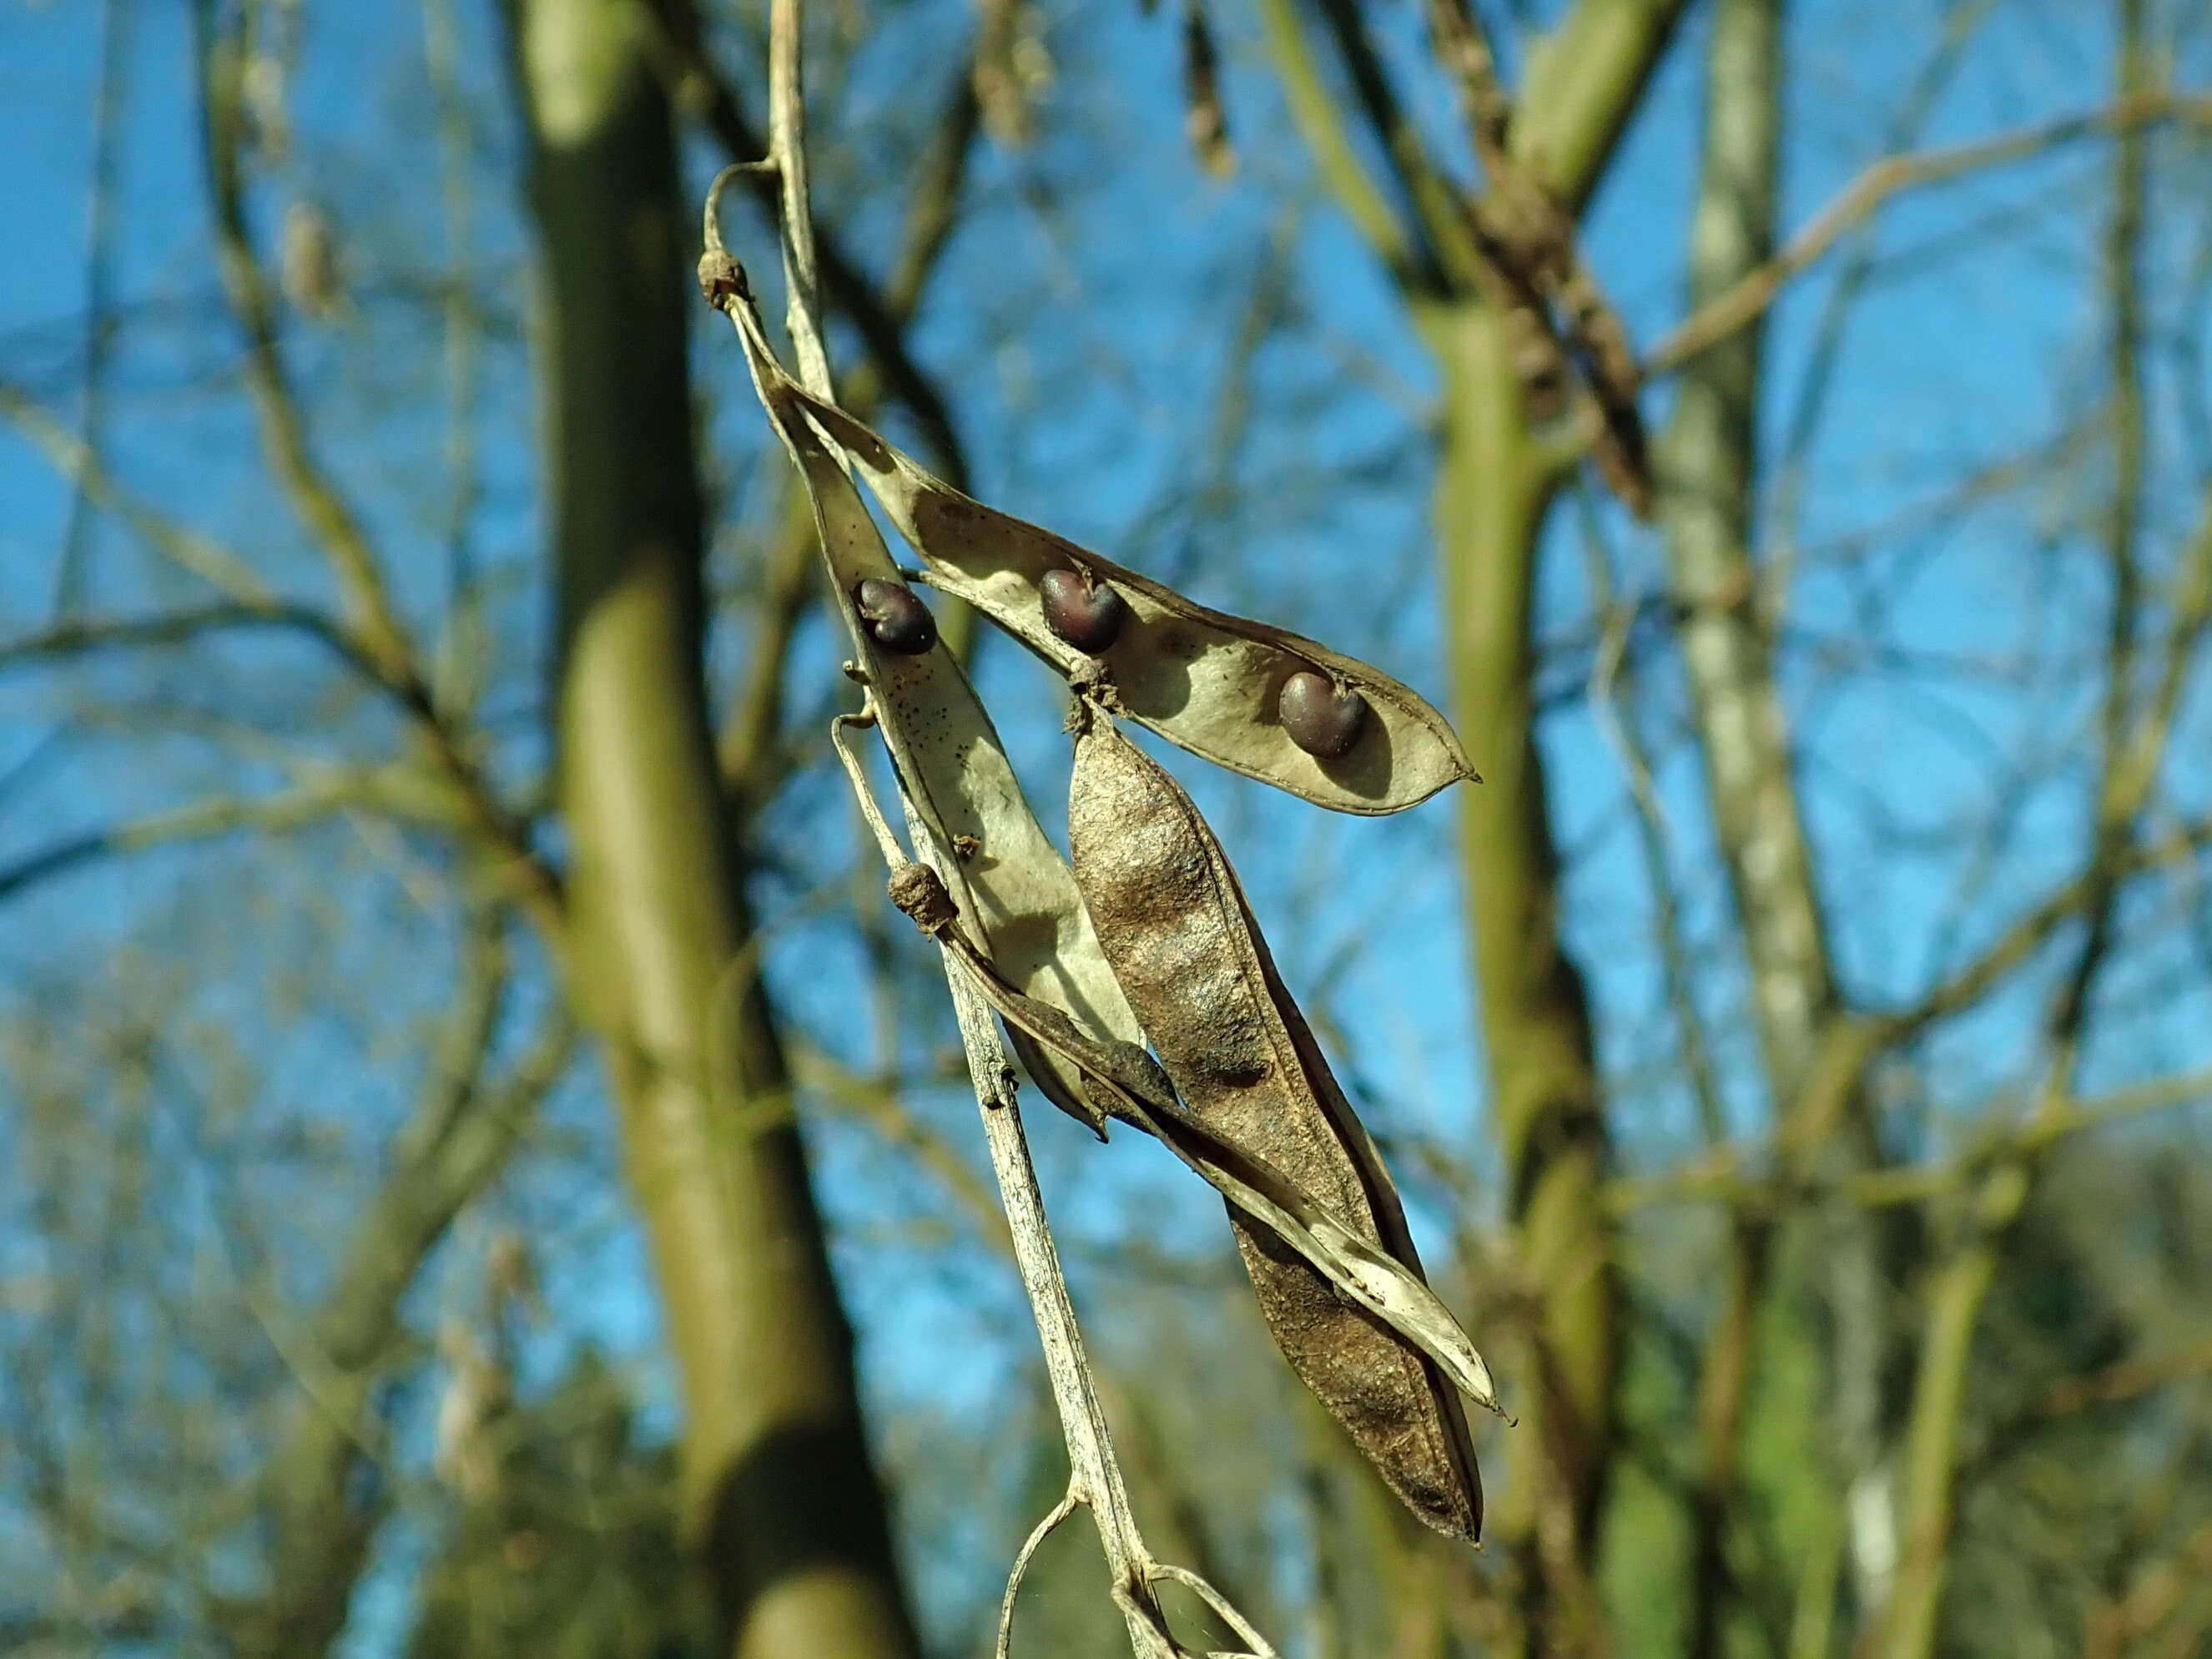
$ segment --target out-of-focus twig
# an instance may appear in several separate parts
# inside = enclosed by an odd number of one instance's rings
[[[1589,433],[1592,459],[1607,485],[1638,516],[1649,514],[1655,499],[1646,439],[1637,400],[1642,376],[1625,326],[1583,255],[1576,222],[1511,150],[1512,101],[1496,76],[1495,60],[1479,17],[1466,0],[1431,0],[1427,9],[1433,51],[1455,79],[1487,193],[1468,208],[1475,243],[1502,286],[1529,316],[1531,337],[1554,358],[1555,373],[1572,365],[1588,388],[1594,417]]]
[[[896,278],[888,289],[878,290],[836,236],[814,225],[806,232],[815,246],[815,280],[831,304],[850,319],[881,374],[886,392],[912,415],[942,477],[964,488],[966,458],[949,410],[933,380],[914,360],[904,342],[903,319],[894,301],[903,289]],[[659,27],[659,40],[672,69],[678,103],[696,110],[732,162],[753,162],[769,149],[740,104],[735,88],[714,63],[694,0],[639,0]],[[743,182],[774,224],[782,222],[781,191],[774,173],[763,170],[745,174]],[[973,94],[955,95],[947,127],[974,129]],[[924,179],[949,179],[946,214],[962,177],[957,170],[939,168]],[[964,142],[954,153],[965,157]]]
[[[1802,227],[1768,262],[1679,325],[1644,355],[1642,371],[1647,379],[1670,372],[1692,356],[1747,323],[1772,301],[1789,278],[1821,257],[1842,234],[1894,194],[2020,161],[2081,140],[2172,123],[2212,125],[2212,97],[2160,89],[2125,96],[2099,110],[2034,125],[2013,132],[1883,160],[1869,165]]]
[[[113,312],[113,245],[117,131],[123,100],[132,8],[131,0],[106,0],[102,7],[98,88],[93,114],[93,149],[86,220],[84,295],[87,325],[82,338],[77,436],[88,456],[98,456],[105,420],[107,368],[114,349],[118,319]],[[53,578],[53,611],[65,617],[81,599],[93,506],[80,477],[73,484]]]
[[[278,330],[277,297],[252,246],[246,210],[244,49],[236,30],[219,30],[216,0],[197,0],[192,14],[195,67],[202,107],[202,136],[221,276],[234,314],[247,339],[246,378],[259,423],[263,448],[275,478],[333,568],[348,629],[388,689],[407,707],[415,727],[469,808],[470,823],[489,865],[526,908],[556,950],[563,935],[561,882],[477,765],[467,736],[454,727],[438,708],[411,639],[394,608],[378,558],[360,518],[313,453],[304,416],[287,373]]]

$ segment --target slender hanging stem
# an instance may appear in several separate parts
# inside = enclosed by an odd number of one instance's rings
[[[1279,1659],[1274,1650],[1220,1595],[1186,1570],[1163,1565],[1148,1550],[1137,1526],[1048,1222],[1015,1099],[1014,1073],[988,1007],[967,975],[948,953],[944,966],[1018,1267],[1032,1309],[1071,1464],[1070,1486],[1054,1519],[1079,1502],[1091,1510],[1107,1559],[1113,1600],[1123,1613],[1135,1659],[1186,1659],[1190,1652],[1173,1637],[1153,1587],[1170,1577],[1189,1587],[1234,1628],[1249,1650],[1237,1659]],[[835,398],[820,324],[817,271],[805,173],[801,0],[773,0],[770,20],[770,154],[764,163],[780,179],[787,319],[802,385],[825,400]],[[848,741],[852,730],[899,718],[869,693],[860,714],[840,717],[832,726],[833,743],[881,852],[896,873],[908,862],[868,786],[863,764]],[[703,222],[708,259],[722,262],[716,279],[748,304],[744,276],[722,249],[716,210],[720,189],[738,168],[725,168],[709,190]],[[956,866],[952,850],[940,846],[896,779],[909,839],[921,862],[939,871]],[[1037,1534],[1016,1565],[1002,1612],[1001,1645],[1010,1632],[1013,1596]]]

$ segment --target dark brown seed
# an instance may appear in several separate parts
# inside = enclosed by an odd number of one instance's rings
[[[1077,571],[1058,568],[1047,571],[1039,580],[1042,614],[1047,625],[1056,636],[1087,653],[1096,655],[1106,650],[1117,637],[1127,614],[1127,605],[1113,587],[1102,582],[1095,583]]]
[[[901,584],[869,577],[860,581],[853,592],[856,607],[875,641],[887,650],[910,655],[925,653],[937,641],[937,629],[932,613],[910,589]]]
[[[1326,675],[1309,670],[1293,674],[1285,681],[1279,694],[1279,710],[1283,730],[1300,749],[1322,759],[1343,757],[1356,744],[1366,725],[1370,707],[1358,692],[1340,686]]]

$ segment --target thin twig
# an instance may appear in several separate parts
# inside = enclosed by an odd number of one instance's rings
[[[101,447],[106,405],[106,372],[118,335],[112,297],[114,281],[113,238],[117,137],[126,70],[131,0],[106,0],[102,11],[99,78],[93,117],[93,154],[87,213],[84,291],[87,320],[82,355],[78,436],[88,455],[97,456]],[[81,478],[73,483],[53,578],[52,606],[57,617],[67,617],[82,596],[93,505]]]
[[[243,606],[274,604],[273,592],[250,565],[210,538],[159,515],[119,488],[92,446],[70,431],[45,407],[17,386],[0,381],[0,416],[15,428],[70,484],[71,489],[124,522],[160,556]]]
[[[801,0],[772,0],[770,17],[769,145],[781,188],[783,261],[787,288],[787,319],[802,385],[817,396],[834,402],[835,393],[822,333],[817,258],[808,184],[803,80],[803,21]]]
[[[905,344],[899,276],[880,293],[830,230],[817,226],[816,241],[822,292],[857,331],[890,396],[909,411],[943,477],[963,489],[967,475],[964,454],[944,399],[931,378],[915,362]],[[763,141],[738,101],[735,89],[713,63],[693,0],[638,0],[640,13],[658,26],[652,45],[678,106],[696,110],[726,153],[734,161],[748,161],[763,153]],[[750,189],[773,222],[781,220],[781,194],[771,167],[746,169]],[[927,168],[922,193],[934,190],[940,175]],[[966,117],[971,134],[975,116]]]
[[[22,664],[79,656],[105,649],[179,644],[222,630],[266,628],[304,634],[327,647],[343,661],[374,679],[374,666],[362,659],[335,619],[307,607],[284,604],[248,605],[223,602],[142,617],[69,618],[37,631],[0,641],[0,670]]]
[[[2039,1158],[2064,1140],[2155,1112],[2191,1107],[2212,1100],[2212,1069],[2160,1077],[2087,1099],[2063,1099],[2023,1122],[1985,1128],[1955,1155],[1939,1163],[1824,1177],[1788,1168],[1776,1149],[1729,1142],[1662,1173],[1618,1179],[1608,1187],[1605,1200],[1609,1210],[1622,1214],[1661,1204],[1711,1200],[1752,1206],[1778,1214],[1792,1202],[1831,1195],[1866,1208],[1933,1201],[1959,1191],[1996,1166]]]
[[[1020,1547],[1011,1569],[1003,1595],[994,1659],[1009,1659],[1012,1620],[1019,1586],[1036,1551],[1055,1528],[1071,1515],[1082,1500],[1073,1482],[1060,1501],[1033,1528]]]
[[[1749,322],[1772,301],[1788,279],[1819,258],[1840,236],[1894,194],[2021,160],[2083,139],[2173,122],[2212,125],[2212,98],[2159,90],[2119,99],[2101,109],[2029,126],[2017,131],[1910,155],[1887,157],[1869,166],[1822,208],[1769,260],[1682,322],[1644,356],[1644,374],[1647,379],[1670,372],[1691,357]]]
[[[336,770],[293,787],[254,796],[216,798],[166,810],[63,839],[0,867],[0,902],[14,898],[36,884],[101,859],[130,854],[161,845],[212,839],[247,828],[276,834],[302,829],[359,806],[419,821],[447,822],[417,790],[410,794],[399,769],[386,767]]]
[[[201,0],[195,12],[195,44],[202,103],[203,139],[221,276],[234,316],[248,343],[244,373],[271,471],[301,522],[320,544],[338,583],[349,623],[395,684],[414,674],[414,646],[392,603],[385,575],[362,520],[317,459],[284,357],[276,294],[253,247],[246,215],[244,45],[234,36],[217,37],[210,0]]]
[[[1476,248],[1527,315],[1533,344],[1543,347],[1553,375],[1577,372],[1588,388],[1592,407],[1586,413],[1591,457],[1601,478],[1639,517],[1650,514],[1655,489],[1637,398],[1641,376],[1626,326],[1583,253],[1575,221],[1511,149],[1512,103],[1497,77],[1494,58],[1478,16],[1465,0],[1431,0],[1427,9],[1433,51],[1456,81],[1475,154],[1490,191],[1469,209]]]
[[[1621,714],[1620,691],[1629,688],[1635,676],[1627,651],[1631,627],[1645,604],[1641,596],[1616,596],[1602,527],[1589,492],[1580,493],[1587,569],[1602,625],[1587,684],[1586,698],[1604,742],[1615,752],[1638,816],[1640,843],[1654,906],[1653,925],[1668,998],[1676,1026],[1684,1069],[1708,1145],[1719,1144],[1727,1132],[1723,1102],[1692,986],[1693,979],[1671,876],[1672,834],[1642,743]]]

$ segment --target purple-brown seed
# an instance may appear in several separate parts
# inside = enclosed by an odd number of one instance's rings
[[[869,577],[859,582],[854,591],[854,601],[872,638],[885,649],[902,654],[919,654],[927,651],[936,641],[938,635],[933,614],[908,587],[899,583]]]
[[[1093,656],[1109,648],[1117,636],[1128,612],[1127,603],[1114,588],[1072,569],[1057,568],[1047,571],[1039,581],[1042,615],[1048,628],[1059,639]]]
[[[1350,752],[1365,728],[1370,710],[1365,699],[1357,691],[1337,685],[1328,676],[1312,671],[1303,671],[1290,677],[1282,686],[1279,701],[1279,714],[1284,731],[1300,749],[1322,759],[1337,759]]]

